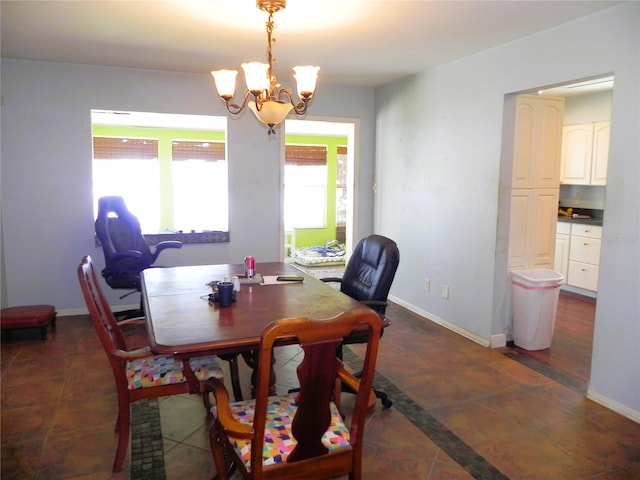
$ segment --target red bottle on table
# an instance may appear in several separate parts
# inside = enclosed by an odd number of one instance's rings
[[[252,278],[255,274],[255,257],[251,256],[247,256],[244,258],[245,276],[248,278]]]

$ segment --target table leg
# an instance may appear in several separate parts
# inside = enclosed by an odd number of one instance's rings
[[[252,369],[251,380],[251,397],[255,399],[255,389],[257,384],[258,370],[258,363],[259,351],[255,350],[250,351],[241,353],[246,364]],[[275,362],[275,357],[271,359],[273,360],[270,369],[269,395],[276,395],[275,382],[275,372],[273,366]]]

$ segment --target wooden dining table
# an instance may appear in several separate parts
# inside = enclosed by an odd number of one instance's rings
[[[281,262],[257,263],[255,272],[270,281],[277,276],[300,276],[304,280],[300,282],[287,282],[242,284],[235,300],[230,307],[221,308],[218,303],[209,301],[209,296],[212,292],[212,284],[229,275],[244,275],[244,266],[240,264],[185,266],[147,269],[142,272],[142,292],[151,349],[155,354],[172,354],[180,356],[235,354],[252,351],[259,348],[261,333],[268,324],[277,319],[303,316],[314,319],[328,318],[349,310],[363,308],[363,304],[342,293],[338,290],[289,264]]]

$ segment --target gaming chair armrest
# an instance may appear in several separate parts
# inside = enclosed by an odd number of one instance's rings
[[[155,250],[152,255],[152,259],[153,259],[152,263],[154,263],[157,258],[162,251],[166,249],[172,248],[177,249],[182,248],[182,241],[175,241],[169,240],[171,241],[164,241],[160,242],[155,246]]]
[[[119,260],[125,258],[131,258],[138,259],[142,258],[142,254],[140,251],[134,250],[128,250],[126,251],[117,251],[113,253],[112,258],[114,260]]]

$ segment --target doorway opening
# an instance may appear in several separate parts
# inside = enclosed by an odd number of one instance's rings
[[[358,155],[356,138],[358,125],[357,119],[334,118],[315,118],[306,120],[285,120],[285,135],[283,189],[282,256],[285,261],[296,262],[296,251],[301,255],[301,251],[306,248],[328,248],[327,253],[332,256],[335,252],[340,253],[340,262],[345,263],[353,247],[355,216],[354,200],[357,196],[355,178],[356,165]],[[308,165],[307,161],[297,161],[288,158],[290,152],[301,146],[327,149],[326,162],[321,166]],[[320,212],[320,220],[315,219],[316,225],[309,225],[310,218],[301,209],[310,208],[313,199],[313,210],[316,215]],[[304,177],[307,173],[311,176],[320,174],[323,178]]]
[[[563,275],[555,329],[550,348],[531,352],[515,346],[518,355],[561,374],[586,389],[590,376],[593,336],[599,276],[600,249],[603,219],[606,215],[605,198],[611,111],[614,77],[609,74],[602,76],[574,81],[550,87],[538,88],[506,96],[505,101],[504,153],[500,176],[512,186],[509,195],[501,196],[502,230],[506,235],[510,252],[514,243],[518,243],[514,236],[526,237],[522,228],[514,228],[514,205],[511,200],[518,190],[515,184],[516,168],[516,103],[518,94],[545,99],[559,99],[563,107],[557,167],[557,185],[549,187],[557,192],[557,208],[547,208],[541,223],[547,225],[545,241],[540,236],[541,228],[530,225],[516,212],[517,222],[535,232],[537,247],[544,246],[551,254],[548,263],[539,265],[531,264],[520,268],[549,268]],[[505,320],[511,326],[511,301],[508,299]],[[513,270],[511,252],[505,262],[507,272]],[[510,299],[510,277],[506,274],[506,298]],[[530,144],[545,142],[531,135]],[[541,258],[540,251],[531,253],[530,258]],[[521,245],[520,252],[526,252],[526,247]],[[540,222],[540,208],[537,213]]]

